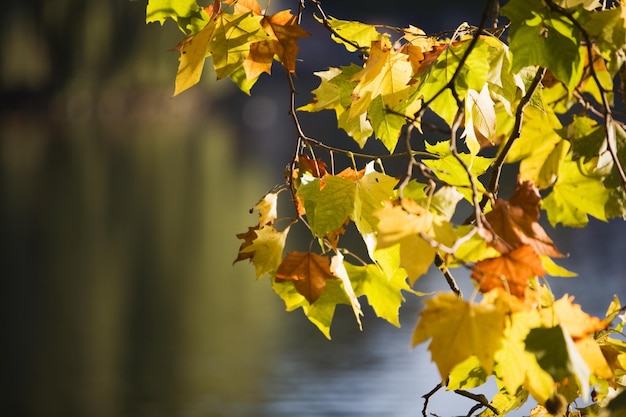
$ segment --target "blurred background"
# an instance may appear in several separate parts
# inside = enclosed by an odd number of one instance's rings
[[[359,332],[349,309],[338,309],[330,342],[298,311],[288,314],[266,279],[255,282],[253,266],[243,263],[232,266],[240,242],[234,237],[258,220],[247,212],[270,187],[282,181],[282,171],[292,152],[294,129],[287,115],[288,89],[278,66],[273,77],[263,76],[249,98],[227,81],[217,82],[208,68],[200,85],[172,99],[178,53],[169,51],[183,36],[174,25],[145,25],[145,1],[31,0],[4,4],[0,19],[0,273],[4,287],[1,292],[0,415],[13,417],[308,416],[416,416],[422,408],[421,397],[439,382],[424,347],[410,349],[410,336],[422,301],[411,298],[401,313],[401,330],[379,320],[367,309],[364,332]],[[614,292],[626,299],[626,229],[623,222],[597,223],[585,230],[557,230],[557,246],[572,256],[562,264],[581,273],[579,279],[551,281],[557,294],[573,292],[585,310],[602,315]],[[445,4],[392,0],[385,2],[327,2],[326,12],[339,18],[405,26],[412,23],[432,33],[455,27],[464,20],[477,25],[483,2],[449,1]],[[351,58],[331,42],[319,42],[313,38],[302,41],[298,81],[302,105],[318,82],[311,72],[347,63]],[[303,118],[308,135],[345,141],[329,113]],[[430,409],[443,415],[466,413],[473,403],[440,392]],[[444,287],[442,278],[435,272],[419,281],[422,292]],[[295,8],[295,2],[274,1],[272,8]],[[309,17],[303,24],[311,33],[321,33]],[[459,279],[468,287],[467,273]]]

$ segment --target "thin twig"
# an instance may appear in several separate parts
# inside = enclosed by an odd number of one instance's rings
[[[546,72],[545,68],[539,67],[532,81],[517,107],[515,117],[515,121],[510,135],[502,147],[497,157],[492,166],[493,168],[487,188],[488,193],[484,195],[480,203],[480,209],[483,210],[488,202],[491,194],[493,198],[497,197],[501,172],[505,161],[514,143],[521,135],[521,133],[524,111],[538,88]]]
[[[499,415],[500,411],[490,404],[488,400],[484,395],[480,394],[475,394],[468,391],[458,389],[453,391],[460,395],[473,400],[477,402],[481,405],[491,410],[494,414]]]
[[[440,382],[430,391],[426,394],[425,394],[421,397],[424,398],[424,405],[422,411],[422,413],[423,417],[427,417],[428,412],[427,410],[429,401],[432,396],[439,390],[444,386],[443,382]]]

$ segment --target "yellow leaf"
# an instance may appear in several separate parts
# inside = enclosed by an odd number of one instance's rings
[[[263,226],[267,224],[272,224],[277,217],[277,193],[268,193],[252,208],[259,211],[259,227]]]
[[[474,354],[487,375],[491,375],[494,365],[494,356],[501,346],[505,326],[506,310],[494,304],[474,304],[466,302],[453,294],[441,293],[426,301],[426,307],[420,315],[420,319],[414,332],[412,342],[414,346],[431,338],[429,349],[443,381],[447,378],[451,370]]]
[[[400,266],[406,269],[411,285],[426,272],[433,261],[436,251],[432,244],[424,239],[421,234],[426,235],[434,241],[447,246],[451,246],[455,238],[451,224],[444,217],[433,214],[410,199],[402,199],[402,205],[394,205],[388,202],[383,209],[376,211],[375,215],[379,218],[377,238],[377,250],[400,244]]]
[[[343,255],[338,251],[337,254],[331,258],[331,262],[330,271],[342,281],[344,290],[350,301],[356,319],[360,329],[362,330],[361,316],[363,315],[360,304],[356,296],[346,269],[343,262]]]
[[[371,52],[364,69],[353,76],[351,81],[359,81],[353,92],[353,100],[349,112],[349,119],[356,118],[365,113],[373,100],[378,96],[382,96],[385,104],[391,108],[397,107],[402,101],[406,100],[413,89],[410,85],[412,70],[408,55],[395,51],[389,44],[388,40],[384,39],[380,41],[372,41]]]
[[[612,379],[614,375],[597,341],[591,337],[589,337],[575,341],[575,346],[586,364],[594,375],[600,378],[607,379],[607,380]]]
[[[175,49],[180,52],[179,65],[175,82],[175,89],[174,96],[175,96],[198,83],[201,77],[207,52],[209,42],[216,26],[216,19],[211,19],[207,25],[198,33],[187,37],[181,41]]]
[[[238,256],[234,263],[248,258],[254,264],[256,271],[256,278],[258,279],[267,273],[275,271],[281,263],[286,237],[289,231],[289,226],[281,232],[277,231],[273,226],[267,224],[259,228],[249,228],[248,232],[244,234],[238,234],[237,237],[244,240],[240,248]]]
[[[501,348],[494,354],[497,362],[496,373],[501,379],[505,388],[509,392],[516,392],[522,385],[539,403],[544,403],[555,391],[555,383],[550,375],[540,367],[534,355],[526,350],[524,342],[531,328],[542,327],[541,315],[535,309],[513,313],[507,321]]]

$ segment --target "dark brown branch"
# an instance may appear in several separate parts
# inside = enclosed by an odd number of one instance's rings
[[[501,413],[497,409],[490,404],[488,400],[484,395],[480,394],[475,394],[468,391],[458,389],[453,391],[460,395],[473,400],[477,402],[478,408],[473,407],[471,411],[467,414],[469,416],[480,407],[485,407],[491,410],[494,414],[498,415]]]
[[[532,81],[517,107],[515,117],[515,121],[510,135],[504,144],[493,164],[493,170],[487,188],[488,193],[484,195],[480,203],[480,208],[482,212],[490,199],[489,193],[493,197],[497,197],[501,172],[507,156],[514,143],[521,135],[521,131],[523,119],[524,111],[541,82],[546,72],[545,68],[540,67],[537,71]]]
[[[426,394],[421,397],[424,398],[424,405],[422,411],[422,413],[423,417],[427,417],[428,411],[428,404],[431,397],[440,389],[444,386],[443,382],[438,383],[433,389]]]

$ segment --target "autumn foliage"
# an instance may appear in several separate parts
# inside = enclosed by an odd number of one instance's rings
[[[292,10],[263,10],[256,0],[217,0],[205,7],[192,0],[148,0],[147,22],[174,21],[185,35],[175,48],[180,54],[174,96],[199,83],[205,63],[210,62],[218,79],[229,78],[248,95],[261,76],[281,66],[292,100],[284,104],[290,111],[294,151],[283,184],[278,184],[255,204],[259,222],[237,236],[242,242],[235,261],[251,261],[257,280],[266,277],[289,311],[300,308],[328,339],[336,305],[349,304],[360,327],[363,303],[369,303],[376,315],[399,327],[399,310],[407,296],[426,297],[411,343],[427,343],[445,388],[461,394],[494,378],[500,391],[488,402],[474,397],[481,416],[503,415],[522,406],[530,396],[539,404],[532,415],[623,415],[625,408],[626,343],[623,332],[626,315],[617,295],[608,301],[605,318],[589,316],[569,295],[556,300],[549,287],[551,277],[575,275],[557,264],[563,256],[539,221],[544,214],[551,226],[584,227],[591,216],[602,221],[626,218],[626,127],[618,102],[623,99],[626,74],[626,4],[620,1],[572,0],[535,0],[485,1],[482,21],[428,34],[416,26],[393,28],[329,17],[319,0],[293,1]],[[311,35],[299,25],[304,17],[324,27],[328,36],[316,42],[337,42],[354,55],[351,65],[318,69],[319,84],[309,102],[298,103],[297,61],[307,56],[298,43]],[[356,150],[338,147],[332,138],[316,139],[307,135],[299,120],[301,112],[333,111],[339,129],[354,140]],[[434,264],[448,283],[451,291],[425,295],[413,288]],[[459,268],[468,268],[475,290],[470,296],[461,294],[454,271]],[[305,245],[288,239],[291,229],[306,229],[311,239]],[[384,151],[373,155],[362,150],[369,141],[379,141]],[[404,162],[400,175],[386,172],[391,159]],[[515,171],[513,183],[504,184],[503,170]],[[357,233],[361,241],[343,238],[349,230]],[[515,190],[508,195],[499,195],[504,186]]]

